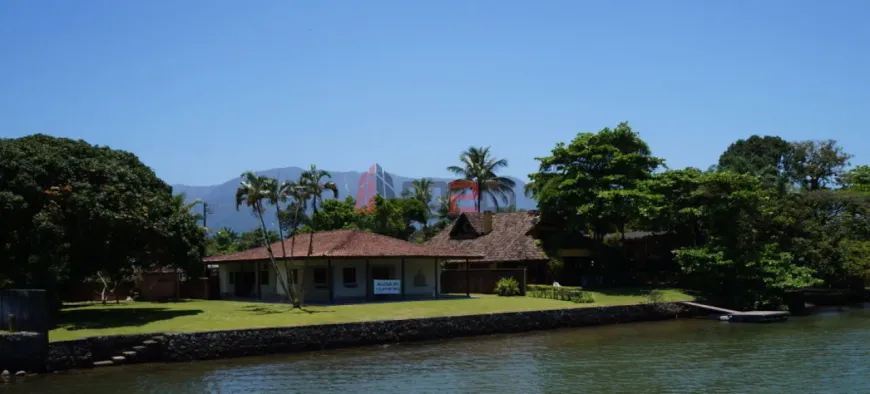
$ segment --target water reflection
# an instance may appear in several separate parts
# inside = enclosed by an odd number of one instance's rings
[[[302,392],[335,393],[362,392],[397,393],[453,392],[464,393],[492,392],[507,393],[570,392],[725,392],[729,393],[870,392],[870,314],[860,309],[791,319],[788,323],[766,325],[734,324],[703,320],[686,320],[577,329],[491,337],[324,352],[191,363],[128,366],[31,378],[23,384],[0,386],[0,393],[43,393],[72,392],[103,393]]]

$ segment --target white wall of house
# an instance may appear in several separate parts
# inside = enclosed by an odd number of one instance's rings
[[[402,260],[398,258],[382,258],[368,260],[369,274],[366,273],[366,259],[332,259],[329,263],[323,259],[312,259],[307,264],[301,260],[285,261],[277,260],[279,275],[290,285],[288,271],[295,271],[303,283],[306,302],[329,302],[328,267],[332,268],[333,297],[337,301],[355,299],[364,300],[374,281],[366,281],[367,277],[373,279],[375,274],[380,273],[385,277],[380,279],[402,279],[406,296],[413,297],[434,297],[436,293],[436,281],[440,292],[440,282],[441,268],[435,259],[420,258],[416,259],[405,259],[404,278],[402,278]],[[256,268],[256,263],[226,263],[219,266],[221,294],[227,296],[235,296],[235,288],[229,279],[231,272],[245,271],[250,272]],[[269,262],[262,262],[260,266],[260,272],[265,271],[269,281],[261,287],[264,298],[286,297],[283,287],[279,284],[274,270]]]
[[[436,261],[433,259],[405,259],[405,276],[404,278],[406,295],[423,296],[435,296],[436,292],[435,283],[436,285],[436,274],[435,267]],[[440,275],[441,269],[439,263],[437,267],[438,283],[438,287],[440,290]]]
[[[250,294],[238,295],[236,293],[237,282],[239,279],[238,273],[245,272],[250,273],[254,273],[254,284],[259,279],[261,291],[264,298],[270,298],[278,295],[277,288],[279,287],[277,284],[274,270],[269,262],[259,263],[259,270],[258,263],[245,262],[239,263],[221,263],[218,268],[219,272],[220,288],[220,292],[223,297],[255,297],[257,294],[254,287],[251,288]]]
[[[222,297],[230,296],[235,294],[235,287],[234,283],[231,283],[231,272],[238,271],[238,263],[227,263],[225,264],[221,264],[218,266],[220,286],[220,293]]]

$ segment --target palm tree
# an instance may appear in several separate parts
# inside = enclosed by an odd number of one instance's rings
[[[500,169],[508,166],[507,160],[493,157],[490,151],[490,147],[471,147],[466,151],[461,153],[460,160],[464,166],[451,166],[446,169],[462,178],[458,179],[474,182],[476,188],[474,192],[476,199],[476,212],[481,212],[482,207],[483,195],[488,194],[491,198],[494,205],[498,210],[500,198],[505,205],[509,202],[508,195],[512,193],[516,183],[509,178],[499,176],[495,173]],[[468,188],[461,188],[456,191],[464,191]]]
[[[288,297],[292,297],[287,287],[286,283],[281,276],[269,241],[266,236],[267,230],[264,218],[264,201],[275,201],[277,193],[277,181],[271,178],[263,176],[259,176],[249,170],[241,175],[242,179],[236,193],[236,209],[239,210],[240,205],[244,204],[251,208],[260,221],[261,226],[263,233],[263,240],[266,246],[270,261],[276,273],[276,278],[281,284]],[[282,250],[284,249],[283,240],[281,238]]]
[[[278,192],[280,201],[285,202],[289,199],[294,201],[287,208],[295,210],[293,220],[297,221],[301,211],[306,210],[308,198],[307,190],[297,182],[290,181],[286,181],[281,184]],[[303,282],[300,278],[298,284],[291,274],[290,276],[290,284],[294,289],[295,294],[294,301],[294,308],[301,308],[302,299],[304,293]],[[291,238],[291,259],[293,259],[295,247],[295,241],[296,229],[294,226]],[[290,272],[285,259],[285,272]]]
[[[216,244],[219,253],[224,253],[235,252],[237,245],[236,243],[239,239],[239,234],[227,227],[223,227],[215,232],[214,236],[214,240]]]
[[[313,214],[316,215],[319,203],[322,203],[323,193],[328,191],[332,191],[333,197],[338,199],[338,189],[336,184],[332,181],[327,181],[323,182],[323,178],[330,179],[332,175],[327,171],[317,169],[316,165],[311,165],[310,169],[303,172],[300,177],[299,186],[304,190],[307,197],[311,199],[312,204]]]
[[[338,198],[338,189],[336,184],[332,181],[324,181],[324,178],[329,179],[332,175],[327,171],[318,169],[313,163],[309,170],[303,171],[300,177],[298,185],[301,190],[301,197],[306,200],[310,199],[312,204],[313,213],[312,214],[312,228],[317,229],[316,224],[318,208],[318,203],[322,203],[323,193],[331,190],[334,198]],[[305,262],[305,266],[307,269],[308,260],[313,252],[313,245],[314,231],[309,232],[309,242]]]
[[[412,181],[413,191],[414,189],[413,196],[423,202],[427,209],[425,219],[422,225],[425,230],[428,226],[429,219],[431,215],[432,205],[432,195],[433,181],[428,178],[423,178]]]
[[[204,202],[199,199],[197,199],[189,203],[187,202],[186,193],[180,193],[172,196],[171,204],[174,210],[179,213],[185,213],[190,215],[197,221],[203,220],[204,216],[200,213],[196,213],[192,212],[193,208]],[[205,229],[202,225],[201,227]]]

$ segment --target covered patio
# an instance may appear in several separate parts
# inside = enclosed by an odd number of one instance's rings
[[[255,299],[280,302],[288,298],[278,278],[284,278],[286,284],[302,291],[305,303],[347,303],[396,300],[435,299],[441,296],[440,280],[443,260],[478,260],[482,256],[413,243],[359,230],[336,230],[297,235],[283,241],[270,245],[278,267],[277,272],[271,265],[266,246],[235,253],[208,257],[203,261],[210,265],[218,265],[221,299]]]

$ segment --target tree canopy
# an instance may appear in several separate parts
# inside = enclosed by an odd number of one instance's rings
[[[0,233],[0,249],[3,253],[0,262],[0,285],[45,288],[53,292],[68,284],[76,283],[100,273],[105,276],[131,275],[142,269],[170,267],[201,269],[201,252],[204,248],[205,233],[184,205],[172,196],[170,187],[158,177],[133,154],[74,140],[34,134],[25,138],[0,140]]]

